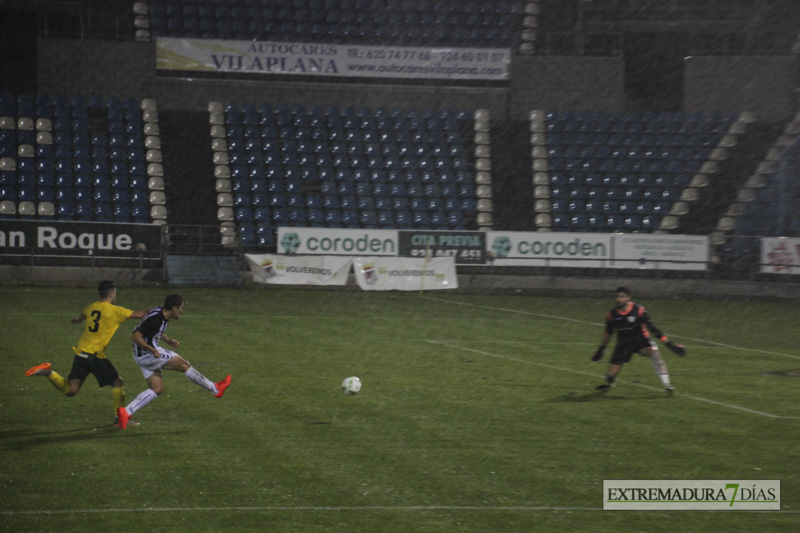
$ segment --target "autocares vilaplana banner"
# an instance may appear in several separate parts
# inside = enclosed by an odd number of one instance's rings
[[[391,78],[461,80],[505,80],[509,79],[510,49],[494,48],[439,48],[344,45],[340,44],[168,38],[160,37],[156,39],[156,65],[158,70],[191,71],[249,74]]]
[[[352,261],[348,257],[330,256],[290,256],[274,254],[244,254],[254,282],[269,284],[300,285],[346,285]]]
[[[446,257],[427,259],[383,257],[354,257],[353,262],[353,269],[356,281],[360,288],[364,290],[377,291],[398,290],[402,291],[454,289],[458,288],[455,261],[453,257]]]

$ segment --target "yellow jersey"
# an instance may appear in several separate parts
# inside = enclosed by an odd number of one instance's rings
[[[105,358],[105,350],[119,326],[130,317],[133,311],[104,301],[97,301],[87,306],[82,313],[85,318],[85,326],[83,334],[74,350],[78,354],[82,353],[95,354],[99,358]]]

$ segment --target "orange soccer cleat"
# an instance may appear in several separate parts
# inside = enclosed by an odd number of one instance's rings
[[[36,375],[48,375],[51,371],[51,363],[44,363],[33,367],[29,369],[25,372],[25,376],[28,377]]]
[[[220,398],[222,397],[226,389],[230,386],[231,382],[231,377],[229,374],[225,379],[215,384],[219,392],[215,394],[215,397]]]
[[[118,420],[119,428],[122,430],[126,429],[129,421],[129,415],[124,407],[120,407],[118,410]]]

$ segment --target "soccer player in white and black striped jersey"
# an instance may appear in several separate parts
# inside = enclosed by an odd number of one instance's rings
[[[169,320],[179,318],[184,312],[185,301],[179,294],[173,294],[166,297],[163,307],[152,309],[137,325],[132,334],[134,359],[139,366],[148,384],[149,388],[138,395],[132,402],[118,410],[119,425],[120,429],[126,429],[130,416],[163,393],[163,381],[162,370],[175,370],[183,372],[188,379],[220,398],[231,382],[230,374],[223,380],[217,383],[212,382],[198,371],[187,361],[174,352],[158,345],[159,340],[173,347],[177,347],[180,342],[165,335]]]

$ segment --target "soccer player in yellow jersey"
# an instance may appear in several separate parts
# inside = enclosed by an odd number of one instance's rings
[[[44,363],[29,369],[24,375],[29,376],[45,376],[61,392],[70,398],[77,395],[86,378],[93,373],[100,387],[111,386],[115,417],[119,407],[125,406],[126,402],[122,379],[113,365],[106,357],[105,350],[119,326],[128,319],[140,319],[146,315],[148,310],[134,311],[115,305],[117,290],[113,281],[103,281],[98,285],[99,299],[85,307],[78,317],[72,319],[73,324],[85,323],[83,335],[73,349],[75,353],[72,366],[67,380],[52,369],[51,363]]]

